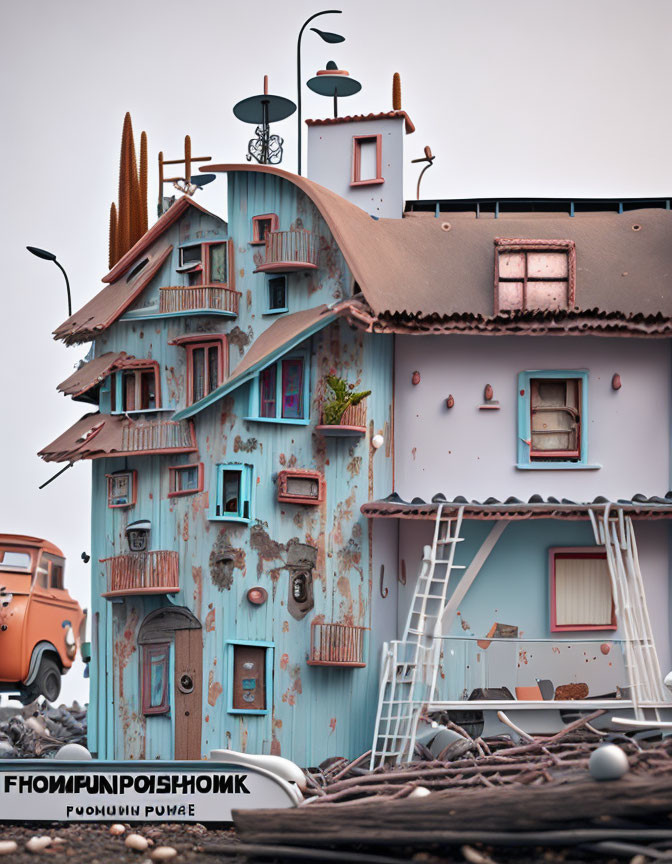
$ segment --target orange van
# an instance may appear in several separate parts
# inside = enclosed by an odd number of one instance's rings
[[[58,548],[46,540],[20,535],[0,534],[0,692],[17,692],[24,705],[41,695],[52,703],[59,697],[62,677],[71,666],[84,636],[86,614],[64,587],[65,557]]]

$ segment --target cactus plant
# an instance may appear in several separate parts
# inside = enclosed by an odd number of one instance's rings
[[[354,385],[348,385],[344,379],[332,374],[327,376],[326,382],[334,397],[324,403],[322,408],[323,422],[328,425],[338,425],[348,407],[357,405],[365,398],[372,394],[370,390],[358,392],[354,392]]]

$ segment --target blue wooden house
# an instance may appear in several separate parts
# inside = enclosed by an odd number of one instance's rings
[[[495,728],[497,710],[515,710],[532,731],[544,731],[574,712],[600,709],[629,720],[661,718],[669,705],[662,678],[671,665],[669,633],[670,401],[672,314],[672,223],[668,201],[403,201],[403,142],[414,127],[403,110],[309,122],[309,178],[267,166],[208,165],[227,194],[227,222],[186,196],[176,201],[104,277],[102,290],[55,331],[66,344],[92,343],[87,358],[59,390],[88,405],[83,418],[40,453],[48,461],[92,460],[92,646],[89,745],[100,758],[201,758],[215,747],[281,755],[305,765],[373,749],[373,764],[410,757],[426,715]],[[369,395],[334,417],[333,381]]]

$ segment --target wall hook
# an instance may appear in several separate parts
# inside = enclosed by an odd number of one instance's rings
[[[380,571],[380,593],[382,598],[385,599],[389,593],[389,589],[386,587],[384,587],[384,564],[381,564]]]

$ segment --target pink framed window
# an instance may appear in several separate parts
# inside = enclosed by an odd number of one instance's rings
[[[260,374],[260,417],[276,418],[276,383],[277,375],[276,366],[275,364],[263,370]]]
[[[226,374],[226,361],[228,353],[225,349],[227,344],[225,334],[210,341],[194,342],[186,342],[187,356],[187,404],[193,404],[206,396],[222,384]]]
[[[203,491],[204,485],[204,467],[203,463],[190,464],[177,466],[169,466],[169,488],[168,497],[170,498],[193,494]]]
[[[108,508],[127,508],[132,507],[136,504],[137,496],[137,470],[129,470],[127,471],[119,471],[106,475],[108,483],[107,491],[108,493]]]
[[[170,711],[169,693],[170,644],[167,643],[143,645],[142,688],[142,712],[145,715],[164,714]]]
[[[278,502],[315,505],[324,500],[325,490],[325,481],[324,476],[321,472],[313,470],[287,469],[279,472],[277,480],[277,498]]]
[[[252,231],[253,235],[251,244],[261,244],[265,243],[267,234],[278,229],[278,214],[270,213],[254,216],[252,220]]]
[[[495,238],[495,289],[494,308],[495,314],[503,310],[516,311],[570,309],[575,306],[575,286],[576,254],[574,241],[565,240],[536,240]]]
[[[616,630],[617,626],[610,576],[605,553],[597,551],[593,547],[581,548],[557,547],[549,550],[551,632],[599,630]]]
[[[351,185],[361,185],[380,184],[384,182],[382,174],[382,134],[366,136],[353,136],[352,173]]]
[[[284,359],[282,363],[282,418],[287,419],[303,419],[304,414],[303,407],[303,389],[304,361],[302,357]]]

